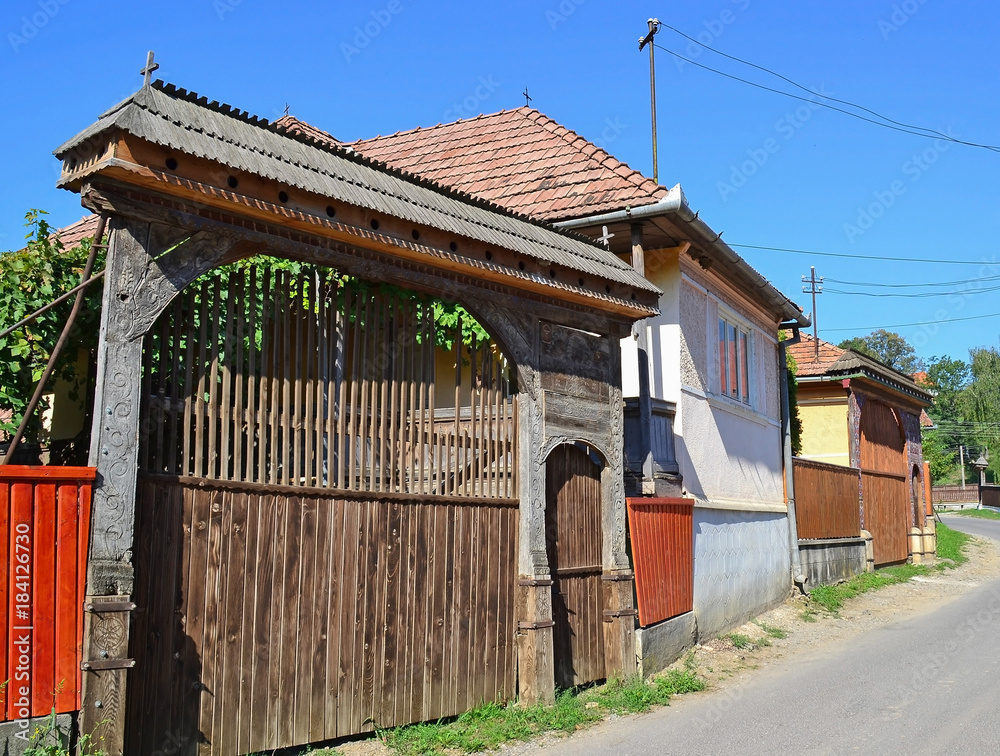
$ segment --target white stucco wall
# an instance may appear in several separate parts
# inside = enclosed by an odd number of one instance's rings
[[[694,511],[694,612],[696,616],[699,638],[708,639],[739,625],[752,617],[778,604],[787,597],[790,587],[790,561],[788,547],[788,524],[786,515],[778,513],[753,513],[696,507]]]

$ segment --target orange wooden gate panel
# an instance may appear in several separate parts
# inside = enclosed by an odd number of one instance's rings
[[[92,485],[96,474],[95,468],[18,466],[0,466],[0,614],[0,675],[6,684],[0,705],[0,721],[48,715],[54,708],[59,714],[80,709],[82,642],[82,613],[88,548]]]
[[[693,514],[694,500],[679,498],[628,498],[627,502],[629,529],[632,547],[638,605],[639,624],[644,627],[693,610]]]

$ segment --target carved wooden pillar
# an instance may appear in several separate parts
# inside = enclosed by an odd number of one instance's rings
[[[609,355],[611,380],[609,386],[609,401],[610,421],[607,442],[607,461],[602,474],[602,489],[604,534],[603,559],[605,666],[609,676],[615,674],[630,675],[636,671],[635,638],[635,611],[633,596],[634,575],[627,552],[626,537],[627,517],[623,476],[624,464],[624,405],[621,386],[621,353],[614,340]]]
[[[518,601],[517,609],[518,625],[519,696],[527,705],[538,702],[553,703],[555,690],[552,597],[552,582],[546,549],[545,518],[546,494],[543,407],[543,395],[537,371],[528,367],[519,368],[520,391],[518,399],[519,423],[519,458],[520,522]]]
[[[128,658],[129,622],[134,576],[132,560],[140,430],[142,348],[144,335],[174,296],[201,273],[226,260],[233,242],[197,234],[178,244],[185,235],[177,229],[118,217],[113,220],[110,245],[107,255],[90,460],[98,472],[94,492],[85,609],[83,656],[84,668],[80,732],[92,735],[104,753],[113,756],[123,753],[125,718],[126,674],[132,663]],[[157,260],[158,251],[172,249]]]

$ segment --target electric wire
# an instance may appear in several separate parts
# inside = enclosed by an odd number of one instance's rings
[[[951,260],[865,255],[842,253],[822,252],[789,248],[782,248],[770,246],[742,244],[728,242],[729,246],[745,249],[782,252],[814,256],[869,260],[939,264],[974,265],[994,265],[999,263],[989,261]]]
[[[986,319],[1000,317],[1000,312],[981,315],[953,318],[907,323],[894,324],[870,326],[858,326],[847,328],[828,328],[824,329],[827,333],[840,332],[869,332],[879,329],[884,329],[927,326]]]
[[[955,138],[940,131],[895,120],[866,107],[850,101],[819,93],[773,70],[719,50],[704,43],[667,24],[660,22],[661,26],[670,30],[708,50],[718,55],[759,70],[782,80],[807,93],[833,102],[837,102],[866,112],[889,123],[906,128],[924,131],[947,140],[954,140]]]
[[[995,276],[988,276],[980,278],[951,281],[903,284],[893,284],[878,282],[860,282],[843,280],[824,276],[824,281],[846,285],[864,287],[889,288],[911,288],[957,286],[971,284],[979,284],[985,282],[1000,281],[1000,275]]]
[[[938,137],[915,130],[897,126],[860,115],[845,109],[763,85],[694,61],[659,44],[653,42],[654,46],[675,57],[698,67],[730,79],[773,93],[835,111],[884,128],[925,138],[943,139],[958,144],[985,149],[996,152],[1000,152],[1000,146],[976,143],[951,137]]]
[[[970,296],[974,294],[979,294],[1000,291],[1000,286],[979,289],[970,289],[963,291],[930,292],[910,293],[871,292],[853,291],[846,291],[834,288],[824,287],[823,293],[829,293],[850,296],[861,296],[873,298],[924,298],[954,296]]]

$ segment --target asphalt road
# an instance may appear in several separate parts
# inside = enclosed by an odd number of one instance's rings
[[[599,754],[833,754],[1000,754],[1000,580],[986,583],[940,608],[887,625],[805,659],[801,656],[756,672],[749,681],[712,694],[679,698],[671,706],[644,716],[616,720],[539,750],[539,756]],[[1000,522],[949,516],[947,523],[956,529],[1000,540]]]

